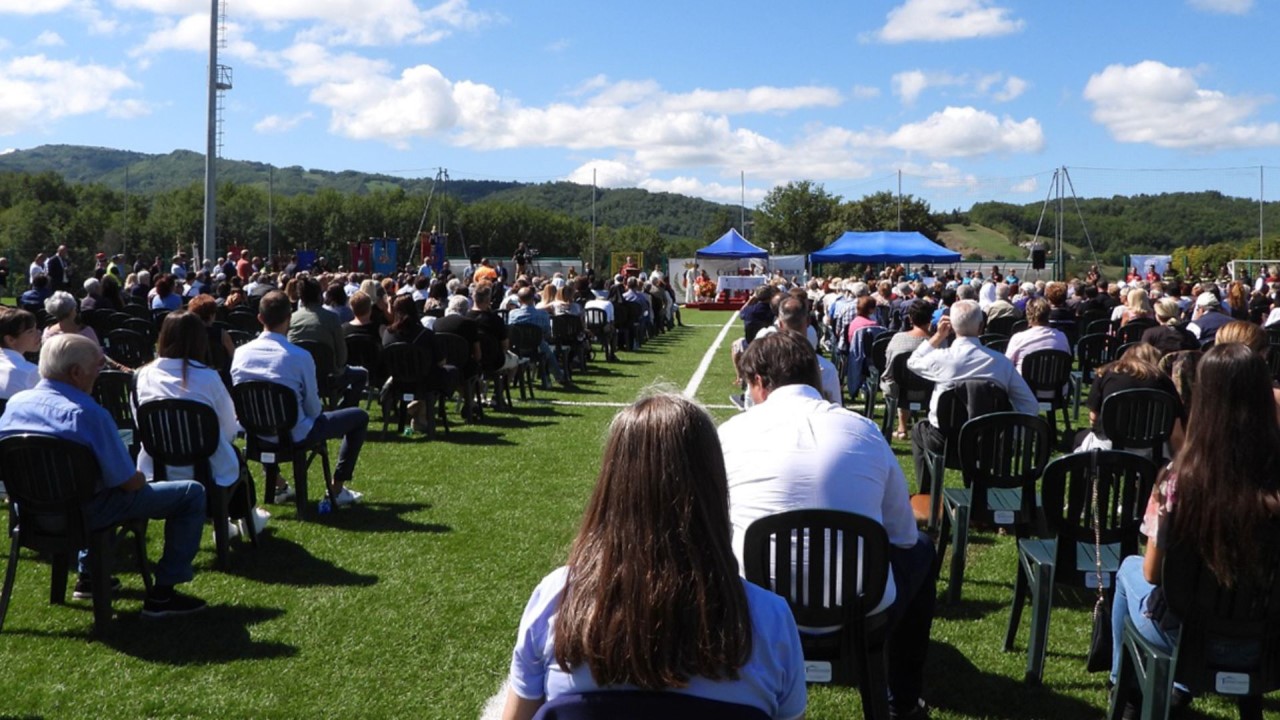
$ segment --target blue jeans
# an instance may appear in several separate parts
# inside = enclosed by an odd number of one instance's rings
[[[1116,574],[1115,589],[1111,618],[1113,641],[1111,680],[1114,684],[1118,675],[1123,649],[1123,634],[1125,617],[1131,618],[1140,636],[1162,650],[1170,653],[1177,639],[1177,630],[1169,634],[1147,615],[1147,599],[1156,587],[1146,580],[1143,569],[1144,557],[1135,555],[1125,558]]]
[[[312,428],[307,437],[305,442],[334,439],[341,439],[338,461],[334,473],[334,481],[343,484],[352,479],[357,461],[367,433],[369,416],[363,409],[356,407],[321,413],[316,419]]]
[[[891,699],[895,705],[905,708],[912,708],[921,696],[923,685],[923,675],[935,606],[937,571],[935,560],[936,550],[930,537],[925,532],[918,532],[917,543],[911,548],[890,547],[890,559],[896,590],[895,600],[889,609],[889,632],[886,646],[888,681]]]
[[[162,557],[154,567],[156,585],[165,586],[188,582],[193,578],[192,562],[199,548],[201,533],[206,516],[206,505],[204,487],[196,481],[183,480],[147,483],[135,493],[113,488],[99,493],[83,506],[91,528],[100,529],[122,521],[145,518],[165,520],[165,541]],[[79,556],[79,570],[82,575],[89,575],[88,551],[82,551]]]

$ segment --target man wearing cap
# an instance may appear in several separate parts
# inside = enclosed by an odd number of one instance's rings
[[[1221,306],[1217,297],[1211,292],[1202,292],[1197,298],[1192,320],[1186,328],[1198,339],[1202,346],[1213,340],[1218,329],[1232,320],[1231,316],[1221,311]]]

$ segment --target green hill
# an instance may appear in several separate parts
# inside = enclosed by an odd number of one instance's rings
[[[74,184],[98,183],[123,190],[127,172],[129,192],[141,195],[178,190],[204,181],[204,154],[181,150],[161,155],[95,147],[64,145],[47,145],[0,155],[0,171],[31,173],[53,172]],[[724,213],[737,220],[740,210],[736,207],[671,193],[651,193],[640,188],[596,190],[597,222],[603,226],[647,225],[667,236],[697,238]],[[412,178],[352,171],[335,172],[294,166],[273,169],[267,163],[222,159],[218,166],[218,182],[267,189],[269,184],[276,195],[288,197],[330,190],[345,194],[363,195],[399,187],[409,193],[426,193],[432,188],[433,178]],[[466,204],[486,199],[519,203],[588,221],[591,216],[591,187],[565,182],[536,184],[477,180],[450,180],[437,189]]]

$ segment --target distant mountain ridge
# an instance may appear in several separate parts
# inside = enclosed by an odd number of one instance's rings
[[[88,184],[99,183],[118,190],[124,188],[127,172],[129,192],[142,195],[174,190],[203,182],[204,154],[183,150],[153,154],[107,148],[70,145],[45,145],[0,155],[0,170],[30,173],[54,172],[72,183]],[[740,218],[741,208],[672,193],[654,193],[636,188],[596,190],[596,219],[600,225],[615,227],[640,224],[656,227],[663,235],[695,238],[722,217]],[[312,194],[327,189],[346,194],[363,194],[399,188],[409,193],[426,193],[432,188],[433,178],[410,178],[348,170],[337,172],[292,166],[274,168],[262,162],[221,159],[218,166],[218,183],[256,186],[264,190],[270,185],[278,196]],[[515,182],[450,179],[441,189],[464,203],[492,200],[525,204],[590,221],[592,188],[568,182],[533,184]]]

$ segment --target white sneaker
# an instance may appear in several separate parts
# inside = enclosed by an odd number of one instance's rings
[[[233,540],[239,537],[241,533],[241,528],[238,521],[228,521],[227,530],[227,534],[228,540]],[[211,529],[211,531],[216,542],[216,531]]]
[[[253,513],[254,534],[259,535],[263,532],[271,515],[268,511],[260,507],[255,507]],[[236,521],[238,527],[241,534],[248,535],[248,527],[244,518]]]
[[[362,501],[363,494],[345,487],[335,496],[334,501],[337,506],[348,506]]]
[[[274,499],[276,504],[281,504],[286,503],[295,499],[296,494],[293,488],[286,484],[282,488],[278,487],[276,490]]]

